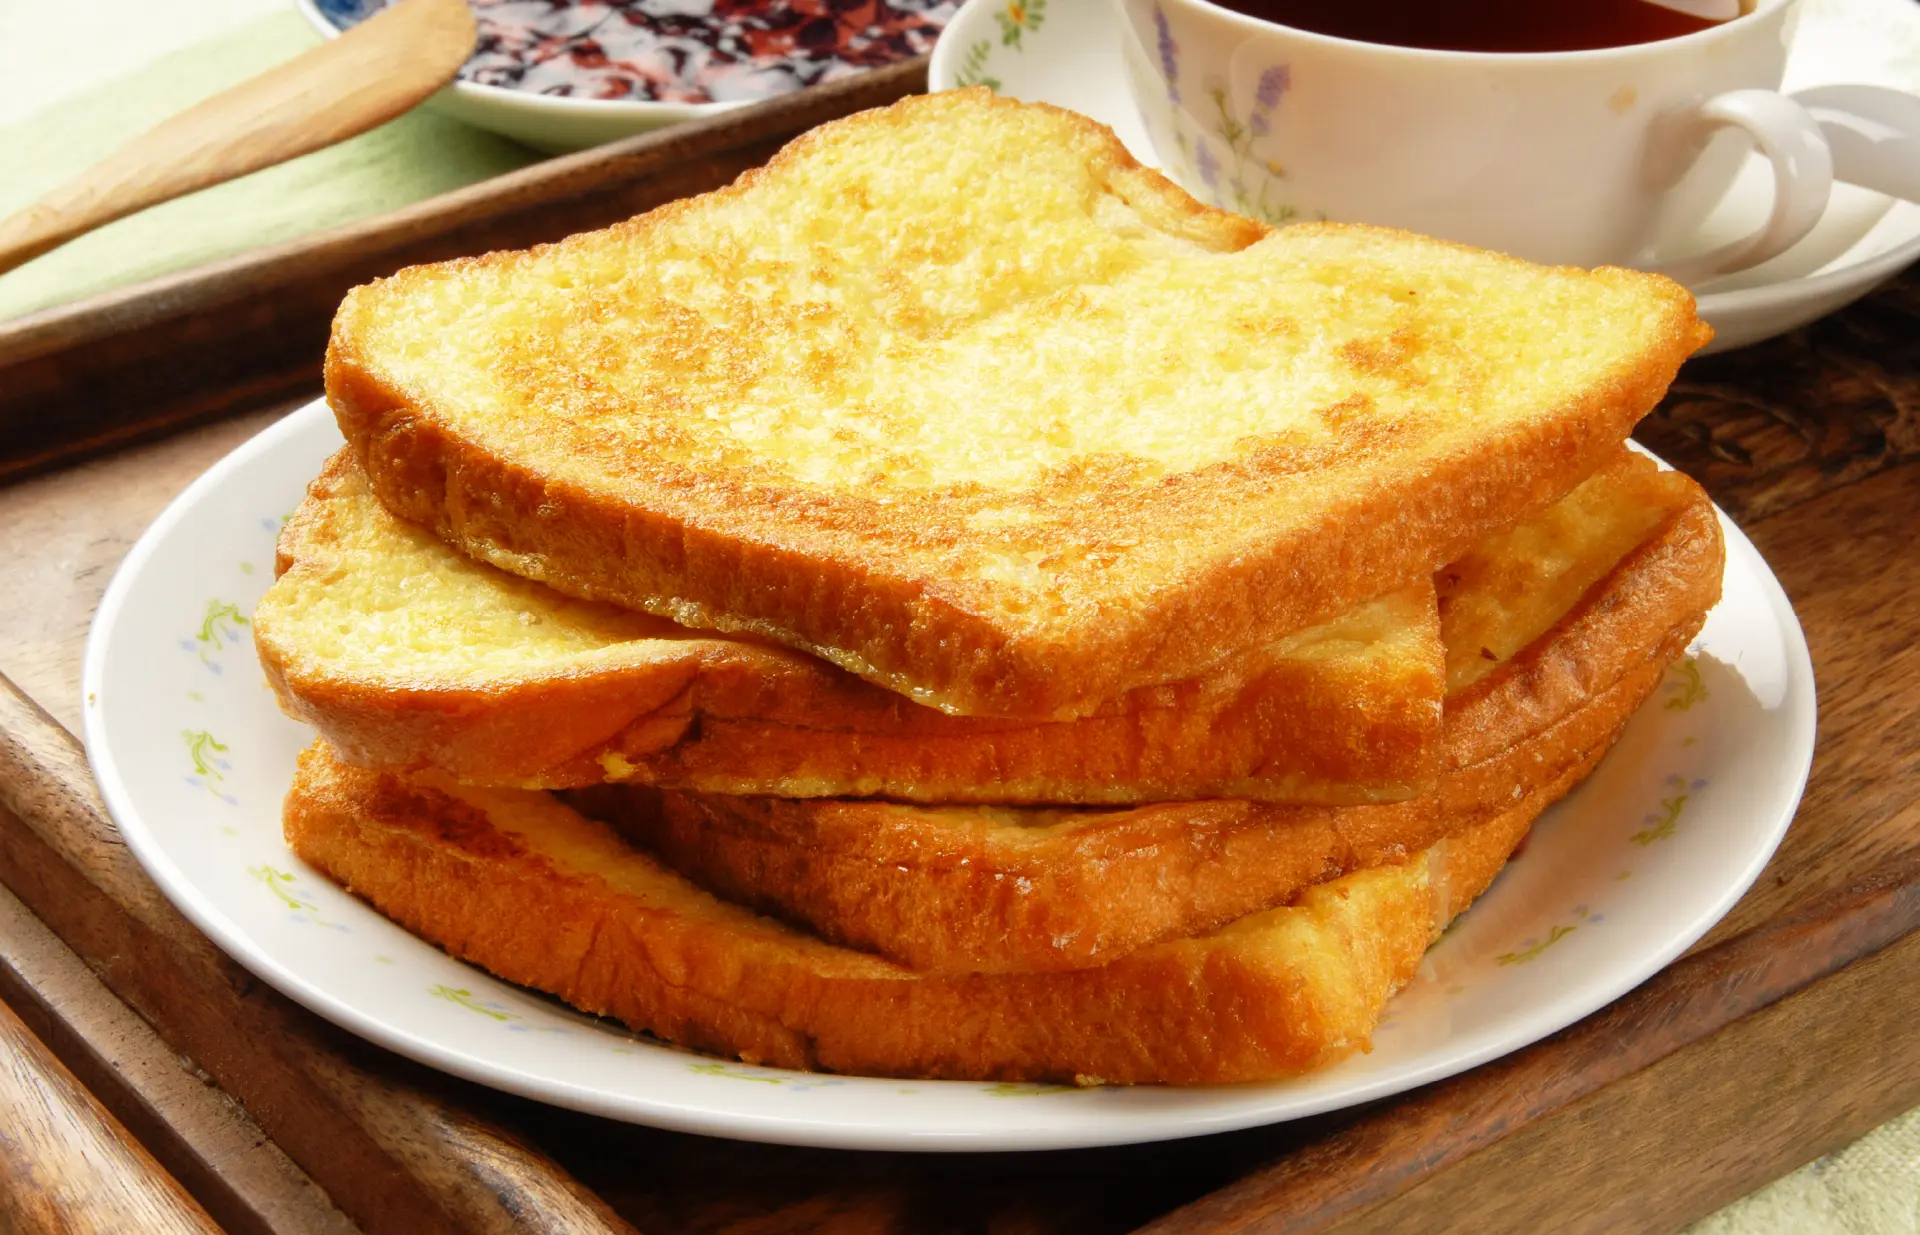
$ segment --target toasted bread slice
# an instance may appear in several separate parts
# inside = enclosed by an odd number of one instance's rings
[[[330,404],[383,503],[473,556],[566,593],[810,651],[880,685],[951,713],[1056,718],[1084,715],[1135,687],[1197,678],[1225,660],[1418,580],[1573,488],[1659,399],[1683,358],[1711,336],[1679,285],[1634,271],[1553,269],[1392,230],[1324,224],[1275,229],[1201,205],[1132,160],[1109,131],[1082,116],[972,90],[921,97],[822,126],[728,188],[549,246],[413,268],[350,292],[334,321],[325,374]]]
[[[1028,971],[1093,965],[1164,939],[1188,936],[1284,900],[1305,885],[1415,852],[1534,791],[1607,744],[1685,648],[1719,594],[1724,552],[1712,505],[1694,482],[1623,451],[1615,463],[1549,511],[1477,549],[1447,574],[1449,659],[1463,667],[1446,707],[1446,771],[1435,797],[1390,805],[1320,808],[1227,801],[1176,803],[1109,812],[916,807],[882,802],[806,802],[676,793],[634,802],[624,789],[588,794],[577,803],[725,898],[807,924],[823,936],[929,971]]]
[[[924,976],[868,954],[840,948],[717,899],[545,793],[467,788],[437,773],[397,774],[351,768],[318,745],[304,754],[285,811],[287,840],[296,854],[416,934],[498,975],[679,1044],[756,1063],[859,1074],[937,1078],[1197,1083],[1270,1079],[1321,1067],[1366,1046],[1385,1002],[1411,975],[1442,927],[1489,884],[1539,811],[1585,771],[1577,769],[1493,819],[1398,865],[1373,868],[1305,891],[1291,905],[1247,917],[1209,936],[1159,944],[1102,967],[1050,974]]]
[[[279,578],[256,610],[253,629],[260,658],[286,712],[313,724],[345,760],[367,767],[436,767],[470,783],[551,788],[624,780],[734,794],[883,796],[937,802],[1122,803],[1216,797],[1339,803],[1404,799],[1431,788],[1437,775],[1443,664],[1432,584],[1414,586],[1243,656],[1198,681],[1137,690],[1074,722],[1027,722],[951,716],[913,703],[804,654],[754,641],[714,636],[609,605],[579,601],[466,558],[383,509],[346,453],[332,459],[280,536]]]
[[[1502,534],[1486,539],[1438,574],[1443,640],[1449,673],[1443,760],[1453,770],[1480,765],[1510,748],[1514,733],[1536,731],[1653,661],[1659,670],[1680,656],[1720,597],[1726,551],[1717,513],[1705,492],[1685,474],[1660,468],[1644,456],[1623,452],[1611,465],[1554,506]]]

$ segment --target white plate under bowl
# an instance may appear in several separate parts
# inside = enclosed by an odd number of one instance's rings
[[[128,843],[168,898],[248,969],[326,1018],[413,1059],[503,1090],[614,1118],[691,1132],[815,1146],[925,1150],[1020,1150],[1136,1142],[1224,1131],[1349,1106],[1441,1078],[1535,1041],[1604,1005],[1666,965],[1721,917],[1756,877],[1788,826],[1804,784],[1814,740],[1814,685],[1803,636],[1781,590],[1749,542],[1730,526],[1724,598],[1694,647],[1584,787],[1542,817],[1530,843],[1482,900],[1434,948],[1416,980],[1391,1005],[1372,1052],[1295,1082],[1192,1088],[1092,1088],[861,1079],[742,1066],[671,1049],[487,976],[407,934],[293,858],[280,837],[279,806],[310,732],[279,714],[254,655],[247,617],[271,580],[275,535],[340,437],[319,401],[266,430],[208,471],[165,511],[129,554],[103,599],[85,651],[85,744],[110,810]]]
[[[1160,168],[1127,87],[1118,42],[1121,27],[1110,0],[1053,0],[1043,7],[1012,0],[969,0],[948,24],[931,57],[930,89],[939,90],[983,83],[1010,97],[1065,106],[1109,125],[1142,163]],[[1811,234],[1792,249],[1760,267],[1695,287],[1701,316],[1717,331],[1709,352],[1744,346],[1789,331],[1858,299],[1920,257],[1920,205],[1839,183],[1827,212]],[[1804,0],[1782,87],[1788,91],[1841,82],[1874,84],[1920,94],[1920,5],[1910,0]],[[1696,236],[1669,238],[1667,249],[1680,256],[1745,236],[1761,223],[1771,201],[1771,174],[1756,156]]]

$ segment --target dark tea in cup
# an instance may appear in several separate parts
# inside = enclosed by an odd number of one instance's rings
[[[1514,53],[1581,51],[1650,43],[1695,33],[1721,23],[1644,0],[1213,0],[1222,7],[1247,16],[1304,31],[1375,44],[1444,51]]]

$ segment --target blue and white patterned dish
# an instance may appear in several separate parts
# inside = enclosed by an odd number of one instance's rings
[[[270,581],[276,533],[340,438],[323,403],[315,402],[240,447],[175,500],[131,552],[101,602],[84,663],[85,742],[109,809],[144,867],[183,912],[250,970],[326,1018],[411,1058],[491,1086],[600,1115],[691,1132],[826,1147],[938,1150],[1019,1150],[1136,1142],[1232,1130],[1354,1105],[1442,1078],[1528,1044],[1603,1006],[1672,960],[1723,915],[1754,880],[1783,835],[1804,785],[1814,739],[1814,686],[1804,640],[1786,599],[1754,548],[1730,525],[1725,595],[1696,644],[1588,783],[1541,819],[1529,844],[1485,897],[1435,946],[1416,981],[1391,1004],[1372,1053],[1295,1082],[1203,1088],[1094,1088],[899,1081],[801,1074],[724,1062],[668,1048],[494,979],[413,938],[291,857],[280,837],[279,806],[309,732],[279,714],[253,654],[247,617]]]

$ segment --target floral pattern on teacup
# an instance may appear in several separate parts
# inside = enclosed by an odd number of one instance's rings
[[[1021,51],[1023,33],[1038,32],[1045,22],[1046,0],[1008,0],[1002,8],[994,14],[1002,33],[1002,44]]]
[[[1179,104],[1178,79],[1178,67],[1179,47],[1172,34],[1170,25],[1162,7],[1155,5],[1154,18],[1156,30],[1156,49],[1166,86],[1168,103],[1175,105]]]
[[[956,86],[963,88],[975,86],[983,86],[998,93],[1002,87],[1002,80],[988,72],[988,60],[993,48],[991,40],[981,39],[968,46],[955,75]]]
[[[1001,32],[1000,45],[1019,53],[1025,50],[1024,35],[1039,32],[1045,23],[1047,0],[1005,0],[1004,4],[992,14]],[[962,88],[980,85],[998,93],[1002,88],[1001,78],[989,72],[989,59],[995,49],[991,39],[980,39],[968,46],[955,73],[955,86]]]
[[[1251,94],[1243,107],[1229,83],[1215,79],[1204,81],[1191,108],[1186,104],[1181,82],[1181,45],[1163,8],[1157,4],[1153,10],[1155,60],[1165,87],[1166,109],[1142,108],[1149,126],[1170,133],[1177,160],[1173,170],[1188,190],[1216,205],[1279,226],[1300,218],[1303,212],[1280,189],[1288,174],[1275,149],[1276,124],[1284,99],[1293,86],[1292,66],[1282,63],[1268,64],[1253,81]]]
[[[1287,175],[1279,160],[1256,152],[1256,145],[1271,134],[1279,104],[1291,85],[1291,74],[1287,65],[1273,65],[1264,70],[1258,79],[1251,107],[1243,116],[1234,105],[1226,85],[1210,82],[1205,92],[1214,112],[1209,132],[1194,135],[1190,157],[1193,177],[1204,187],[1214,205],[1279,225],[1294,221],[1301,214],[1295,205],[1278,199],[1276,188]],[[1189,154],[1187,134],[1176,129],[1176,143],[1182,154]],[[1224,151],[1224,160],[1214,152],[1215,140]]]

